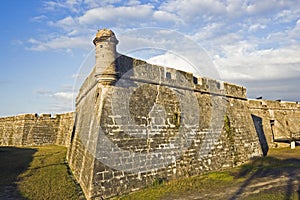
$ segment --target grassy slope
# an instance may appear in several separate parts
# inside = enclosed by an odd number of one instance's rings
[[[0,184],[0,192],[4,193],[3,189],[7,184],[16,185],[19,192],[20,196],[29,199],[37,200],[42,199],[64,199],[68,200],[77,199],[84,199],[79,186],[75,182],[70,174],[65,160],[66,152],[66,148],[59,146],[42,146],[44,147],[22,148],[0,148],[0,152],[2,152],[0,159],[1,166],[0,177],[1,177]],[[2,171],[3,168],[6,172]]]

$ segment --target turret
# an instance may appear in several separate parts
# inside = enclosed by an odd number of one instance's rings
[[[104,85],[109,85],[113,84],[116,80],[117,76],[115,61],[116,57],[116,45],[118,44],[118,40],[117,40],[113,31],[106,29],[101,29],[103,30],[98,30],[98,31],[95,38],[94,38],[93,42],[95,46],[96,60],[96,77],[99,83],[103,84]]]

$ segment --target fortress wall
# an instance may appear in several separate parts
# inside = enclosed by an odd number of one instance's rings
[[[71,138],[71,143],[68,152],[67,157],[69,165],[75,177],[80,184],[86,196],[90,196],[92,188],[91,182],[95,157],[93,156],[95,151],[95,147],[99,130],[99,111],[101,95],[102,95],[101,89],[98,88],[97,81],[95,77],[95,70],[93,70],[89,76],[85,80],[79,92],[76,103],[76,114],[74,128]]]
[[[71,135],[74,127],[75,115],[75,113],[73,112],[68,112],[70,113],[58,114],[57,113],[56,117],[59,118],[58,132],[57,133],[55,144],[65,146],[70,146],[71,139]]]
[[[72,113],[66,113],[53,117],[49,114],[43,114],[39,116],[36,114],[24,114],[16,116],[0,118],[0,146],[27,146],[38,145],[55,144],[64,145],[68,144],[69,139],[70,135],[70,126],[72,127],[73,122]],[[67,133],[63,133],[64,131],[68,131]]]
[[[22,134],[24,126],[23,127],[24,121],[24,119],[25,115],[20,115],[18,116],[14,116],[10,117],[0,118],[0,144],[1,146],[12,145],[21,145],[22,143]]]
[[[274,146],[280,145],[275,142],[285,142],[283,141],[289,142],[294,139],[292,138],[297,136],[297,139],[300,139],[300,104],[293,102],[283,102],[267,100],[249,100],[249,107],[252,114],[254,116],[261,121],[262,130],[266,138],[269,145]]]
[[[85,80],[80,88],[80,89],[76,98],[76,106],[80,103],[83,98],[89,93],[91,89],[95,87],[97,83],[97,81],[95,77],[96,73],[95,75],[95,68],[93,68],[93,69],[86,79]]]
[[[59,119],[53,117],[52,118],[50,114],[43,114],[39,116],[38,116],[34,114],[26,114],[25,116],[24,127],[24,131],[22,144],[28,146],[35,145],[54,144],[56,139],[56,136],[58,131]]]
[[[120,56],[117,60],[118,78],[114,86],[110,86],[98,84],[87,90],[88,84],[84,85],[81,91],[89,91],[83,95],[79,94],[82,98],[77,102],[75,130],[68,156],[68,160],[73,173],[83,189],[88,199],[99,199],[136,190],[161,180],[167,180],[185,177],[242,164],[255,156],[261,156],[262,152],[246,99],[246,90],[242,87],[210,79],[195,77],[190,73],[154,65],[125,56]],[[86,80],[93,80],[91,74]]]

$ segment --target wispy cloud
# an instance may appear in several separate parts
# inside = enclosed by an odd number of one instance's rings
[[[53,11],[57,11],[59,9],[67,9],[73,12],[78,12],[80,9],[81,4],[82,0],[67,0],[63,1],[57,0],[53,0],[51,1],[45,1],[44,4],[44,9],[46,10]]]
[[[32,38],[28,40],[28,42],[30,45],[31,46],[27,47],[28,50],[37,51],[44,51],[54,49],[66,49],[66,50],[74,48],[81,48],[85,49],[92,46],[89,40],[91,38],[79,37],[57,36],[59,37],[49,39],[47,42],[41,41],[42,40],[37,40]]]
[[[31,22],[39,22],[37,23],[44,21],[48,19],[48,17],[44,15],[38,15],[40,16],[36,16],[30,19]]]

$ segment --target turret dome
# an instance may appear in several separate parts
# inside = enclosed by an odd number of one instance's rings
[[[117,40],[113,31],[109,29],[104,29],[106,28],[99,30],[98,31],[96,35],[96,36],[93,41],[93,42],[95,46],[97,42],[101,42],[106,40],[111,42],[115,42],[113,43],[118,44],[118,40]]]

